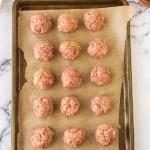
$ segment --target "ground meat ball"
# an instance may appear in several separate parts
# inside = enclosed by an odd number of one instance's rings
[[[110,81],[111,70],[107,67],[97,66],[99,67],[94,67],[91,72],[90,77],[91,83],[92,81],[95,85],[102,86],[106,84]]]
[[[79,54],[81,50],[81,48],[79,44],[75,42],[71,41],[65,41],[61,43],[59,49],[59,50],[61,53],[63,57],[64,58],[70,61],[72,61],[76,59],[76,58]]]
[[[39,41],[34,45],[33,49],[34,53],[34,57],[40,61],[49,61],[52,57],[53,59],[54,53],[54,48],[52,44],[48,41]]]
[[[104,125],[99,125],[97,128],[95,133],[96,141],[102,145],[108,145],[112,144],[116,137],[116,131],[111,125],[107,124],[102,124]]]
[[[54,104],[52,99],[48,97],[41,97],[43,96],[39,97],[39,98],[34,100],[33,107],[34,112],[36,116],[37,117],[42,118],[47,117],[47,116],[52,114],[54,110]]]
[[[74,70],[68,70],[70,69],[66,70],[62,73],[62,78],[61,76],[63,87],[68,88],[72,88],[79,87],[81,84],[82,80],[80,75],[78,71]]]
[[[85,132],[80,129],[76,128],[73,128],[65,130],[63,139],[65,144],[67,144],[73,147],[77,147],[81,145],[83,142],[85,138]]]
[[[39,128],[35,130],[31,138],[31,142],[33,146],[33,147],[38,148],[47,148],[52,142],[54,133],[53,132],[50,128],[46,127],[42,127],[44,128]]]
[[[109,98],[105,96],[102,96],[98,97],[93,97],[91,101],[91,110],[97,115],[101,115],[109,112],[111,109],[112,108],[111,103]]]
[[[52,19],[49,15],[45,14],[39,14],[37,15],[33,15],[31,18],[31,30],[33,33],[40,34],[48,32],[52,27]]]
[[[106,56],[108,52],[108,47],[105,41],[106,40],[99,39],[95,39],[93,40],[89,43],[88,50],[87,50],[89,55],[93,57],[100,58],[102,58]]]
[[[49,89],[53,84],[54,82],[54,76],[52,72],[48,69],[44,68],[41,68],[35,72],[33,81],[35,86],[40,89],[43,90]]]
[[[97,11],[95,10],[91,10],[87,12],[84,14],[84,23],[87,29],[92,31],[96,31],[101,29],[103,27],[104,23],[104,19],[105,19],[103,15]]]
[[[58,18],[57,23],[57,27],[58,31],[68,33],[69,32],[73,32],[77,29],[78,25],[78,19],[74,14],[68,13],[65,13],[61,14]]]
[[[63,98],[61,102],[60,108],[61,112],[67,116],[74,116],[79,110],[80,104],[78,100],[75,96],[67,96]]]

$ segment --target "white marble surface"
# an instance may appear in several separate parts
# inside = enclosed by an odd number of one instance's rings
[[[150,148],[149,144],[150,134],[150,116],[149,118],[150,110],[150,9],[142,7],[137,3],[138,2],[134,0],[129,2],[130,4],[136,6],[136,12],[134,16],[131,21],[131,29],[132,59],[133,81],[133,87],[134,109],[134,113],[135,135],[135,150],[149,150]],[[11,118],[10,113],[11,115],[11,69],[12,65],[11,56],[11,18],[12,0],[3,0],[2,4],[0,7],[0,150],[10,150],[11,148],[10,136],[11,128],[10,129]]]

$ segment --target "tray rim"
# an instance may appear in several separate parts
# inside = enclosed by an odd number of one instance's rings
[[[125,119],[129,124],[125,129],[126,136],[128,136],[128,139],[125,144],[128,145],[127,143],[129,143],[129,147],[126,147],[126,150],[134,150],[134,130],[133,111],[133,106],[132,87],[132,75],[131,60],[130,31],[130,22],[128,22],[127,27],[126,47],[127,51],[126,49],[127,54],[124,59],[125,61],[126,62],[124,67],[125,77],[124,91],[126,100],[124,106],[125,104],[125,111],[128,112],[128,116],[126,112],[125,115]],[[16,83],[16,79],[19,74],[20,70],[16,70],[16,66],[18,62],[19,64],[19,60],[15,59],[17,58],[16,56],[19,52],[17,45],[17,32],[13,32],[12,37],[13,41],[12,44],[12,63],[13,61],[12,70],[12,112],[11,116],[12,120],[11,127],[11,136],[12,150],[17,150],[17,137],[16,133],[18,132],[18,127],[17,123],[18,119],[18,113],[15,107],[16,107],[17,103],[17,98],[19,97],[16,97],[17,91],[18,89]],[[28,3],[34,3],[38,1],[38,3],[50,2],[53,3],[53,2],[57,4],[61,1],[57,0],[16,0],[13,4],[13,8],[12,31],[17,31],[17,26],[16,19],[18,14],[17,13],[19,5],[22,3],[26,4],[26,1],[28,1]],[[68,3],[68,2],[80,4],[81,0],[72,1],[68,0],[64,0],[60,2],[62,3],[60,4],[66,5],[63,3]],[[117,1],[121,3],[123,5],[128,5],[128,2],[125,0],[115,0],[117,2]],[[95,3],[93,4],[95,5],[100,2],[98,1],[100,0],[94,0]],[[91,4],[91,0],[86,0],[87,4]],[[110,2],[115,1],[113,0],[104,0]]]

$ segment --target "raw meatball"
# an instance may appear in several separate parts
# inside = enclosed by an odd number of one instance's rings
[[[100,86],[102,86],[106,84],[110,81],[111,70],[107,67],[97,66],[99,67],[94,67],[91,72],[90,77],[91,82],[92,82],[97,85]]]
[[[101,97],[93,97],[91,101],[91,110],[97,115],[101,115],[107,113],[111,110],[112,106],[109,98],[104,96],[99,96]]]
[[[41,68],[35,72],[33,81],[35,86],[40,89],[43,90],[49,89],[53,84],[54,82],[54,76],[52,72],[48,69],[44,68]]]
[[[33,49],[34,53],[34,57],[40,61],[49,61],[52,57],[53,59],[54,53],[54,48],[52,44],[48,41],[39,41],[34,45]]]
[[[42,127],[44,128],[39,128],[35,130],[31,138],[31,142],[33,146],[33,147],[38,148],[47,148],[52,142],[54,133],[53,132],[49,127]]]
[[[37,117],[42,118],[47,117],[47,116],[52,114],[54,110],[54,104],[52,99],[48,97],[41,97],[43,96],[39,97],[39,98],[34,100],[33,107],[34,112],[36,116]]]
[[[79,87],[81,85],[81,81],[82,81],[81,77],[78,71],[74,70],[65,70],[62,74],[62,78],[61,76],[63,87],[68,88],[72,88]]]
[[[85,132],[80,129],[76,128],[73,128],[65,130],[63,139],[65,144],[67,144],[73,147],[79,147],[83,142],[85,138]]]
[[[61,53],[63,57],[64,58],[70,61],[72,61],[76,59],[76,58],[79,54],[81,50],[81,48],[79,44],[75,42],[71,41],[65,41],[61,43],[59,49],[59,50]]]
[[[87,50],[89,55],[93,57],[100,58],[102,58],[106,56],[108,52],[108,47],[105,41],[106,40],[99,39],[95,39],[93,40],[89,43],[88,50]]]
[[[37,15],[33,15],[31,18],[31,30],[33,33],[40,34],[48,32],[52,27],[52,19],[49,15],[45,14],[39,14]]]
[[[57,27],[58,31],[68,33],[69,32],[73,32],[77,29],[78,25],[78,19],[74,14],[70,13],[65,13],[61,14],[58,18],[57,23]]]
[[[102,124],[104,125],[99,125],[97,128],[95,133],[96,141],[102,145],[104,145],[104,146],[112,144],[116,137],[116,131],[111,125],[107,124]]]
[[[61,112],[67,116],[74,116],[79,110],[80,104],[77,98],[73,96],[67,96],[62,99],[60,108]]]
[[[103,15],[97,11],[95,10],[91,10],[87,12],[84,14],[84,23],[87,29],[92,31],[96,31],[101,29],[103,27],[104,23],[104,19],[105,19]]]

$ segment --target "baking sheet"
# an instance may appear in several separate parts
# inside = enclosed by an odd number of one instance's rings
[[[87,137],[84,143],[78,149],[102,149],[109,150],[107,149],[118,150],[118,137],[114,144],[104,147],[100,145],[95,142],[94,133],[97,125],[104,123],[110,123],[117,127],[118,126],[120,97],[122,80],[123,78],[123,64],[124,50],[126,30],[126,24],[129,19],[133,15],[134,9],[133,7],[123,6],[121,7],[102,8],[97,9],[104,14],[106,18],[106,22],[103,29],[97,32],[90,32],[83,26],[82,17],[86,9],[74,10],[76,9],[68,10],[55,10],[33,11],[20,11],[19,18],[19,47],[23,50],[26,61],[27,61],[26,78],[28,82],[23,87],[20,93],[19,108],[19,119],[20,131],[18,136],[18,142],[19,150],[33,149],[30,142],[30,138],[35,128],[47,125],[54,129],[55,133],[55,138],[53,143],[49,149],[59,149],[66,150],[73,149],[63,144],[62,140],[63,132],[66,128],[73,127],[79,127],[86,131]],[[32,109],[32,104],[34,99],[41,95],[53,97],[56,105],[56,110],[54,115],[49,117],[45,119],[39,119],[34,116]],[[34,35],[30,30],[30,17],[34,14],[38,13],[46,13],[50,14],[53,18],[54,22],[54,26],[53,30],[46,34],[42,35]],[[53,71],[56,77],[56,82],[54,86],[49,90],[45,91],[41,91],[34,87],[32,81],[34,72],[42,66],[45,66]],[[33,46],[37,41],[43,39],[48,39],[55,45],[56,54],[53,60],[48,63],[41,63],[36,60],[33,55]],[[76,32],[69,34],[61,33],[56,30],[56,17],[63,12],[72,12],[78,16],[80,22],[79,24],[79,28]],[[72,62],[68,62],[64,60],[61,56],[58,51],[58,44],[63,40],[73,40],[79,43],[82,47],[82,51],[79,57],[76,61]],[[90,110],[90,98],[97,95],[107,95],[111,97],[113,106],[113,110],[107,114],[100,117],[95,116]],[[102,65],[111,67],[112,73],[112,79],[110,83],[102,87],[98,87],[89,82],[89,77],[90,71],[92,67]],[[74,95],[78,97],[81,103],[81,108],[79,112],[76,116],[69,118],[65,117],[60,113],[59,108],[61,98],[67,95]],[[61,82],[60,80],[61,72],[68,68],[77,69],[81,74],[83,78],[83,83],[81,87],[74,89],[68,89],[62,88]],[[99,37],[104,39],[107,41],[109,48],[109,53],[107,57],[100,60],[99,59],[95,59],[89,56],[86,51],[87,50],[88,42],[94,38],[99,38]]]

